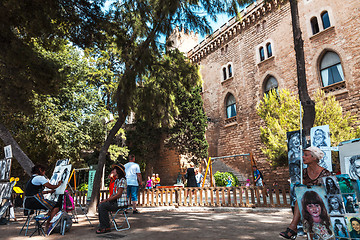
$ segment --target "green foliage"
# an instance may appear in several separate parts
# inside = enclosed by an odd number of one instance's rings
[[[232,186],[238,187],[239,186],[240,186],[239,180],[237,178],[232,172],[221,172],[217,171],[214,175],[215,181],[216,186],[222,187],[227,185],[227,180],[229,176],[231,177],[232,181]]]
[[[0,2],[1,21],[0,22],[0,37],[1,41],[0,48],[0,107],[2,111],[23,112],[31,113],[33,109],[31,103],[34,96],[34,92],[40,94],[54,94],[59,90],[60,84],[64,79],[60,71],[61,65],[56,59],[45,55],[38,49],[45,49],[51,52],[56,52],[61,51],[65,41],[64,39],[70,39],[71,42],[80,46],[90,45],[96,37],[97,40],[102,34],[99,30],[104,18],[101,8],[103,1],[71,0],[50,1],[34,0],[30,1],[18,0],[4,0]]]
[[[263,99],[257,107],[257,113],[262,118],[265,123],[265,127],[260,127],[261,135],[260,134],[261,140],[265,147],[260,150],[267,156],[269,162],[274,166],[281,166],[287,164],[287,154],[286,133],[290,131],[300,130],[300,125],[299,120],[300,116],[299,109],[299,100],[287,90],[280,90],[277,92],[273,90],[269,94],[265,95]],[[332,146],[336,146],[342,141],[352,139],[356,137],[356,131],[353,127],[355,123],[355,118],[348,113],[343,115],[341,106],[338,101],[337,102],[333,96],[326,97],[324,93],[320,91],[314,95],[315,102],[316,116],[314,126],[329,125],[331,134],[331,142]]]
[[[87,183],[84,183],[80,184],[80,185],[77,190],[80,191],[87,191],[88,189],[88,184]]]
[[[180,113],[176,120],[175,125],[168,130],[169,137],[166,141],[167,145],[174,148],[182,154],[190,154],[193,158],[193,162],[197,162],[202,159],[207,158],[208,154],[208,144],[205,137],[205,132],[207,125],[207,119],[205,114],[203,110],[203,104],[202,99],[200,93],[202,87],[198,86],[193,88],[190,94],[183,92],[179,92],[177,96],[177,103],[179,107]]]
[[[135,109],[134,109],[137,121],[133,130],[128,132],[129,148],[136,154],[138,159],[142,159],[145,165],[150,161],[157,159],[159,146],[163,140],[163,136],[168,138],[164,140],[169,147],[177,150],[182,154],[190,154],[195,160],[207,157],[207,151],[208,145],[205,138],[206,118],[202,108],[203,105],[201,97],[199,84],[200,80],[197,66],[192,65],[181,53],[176,50],[168,53],[164,58],[160,60],[157,66],[153,66],[147,78],[139,88],[137,93],[138,101]]]
[[[66,158],[70,158],[75,166],[83,166],[86,164],[82,160],[84,152],[92,151],[100,148],[104,140],[105,132],[105,128],[102,117],[108,114],[95,86],[88,82],[86,77],[89,71],[89,67],[86,62],[82,58],[80,52],[73,47],[69,46],[64,46],[62,51],[56,53],[44,51],[42,54],[52,58],[63,66],[59,69],[64,77],[65,81],[60,84],[59,95],[55,96],[35,93],[31,102],[34,110],[34,114],[28,115],[17,113],[9,113],[3,112],[0,119],[6,125],[27,155],[32,159],[36,159],[36,163],[42,163],[51,166],[57,159]]]

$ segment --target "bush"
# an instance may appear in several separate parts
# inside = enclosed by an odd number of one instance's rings
[[[226,186],[228,177],[230,176],[232,179],[232,186],[238,187],[239,186],[240,186],[239,180],[237,178],[232,172],[221,172],[217,171],[214,175],[215,181],[216,186],[222,187],[220,186]]]

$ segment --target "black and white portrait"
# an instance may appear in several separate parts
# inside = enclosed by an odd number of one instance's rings
[[[331,223],[333,227],[334,233],[336,237],[340,237],[342,238],[349,237],[349,235],[346,222],[344,217],[331,217]]]
[[[298,160],[300,163],[300,158],[302,153],[300,151],[300,143],[301,145],[300,136],[300,132],[298,131],[293,131],[291,132],[287,132],[288,150],[288,158],[289,164],[294,163],[296,163]]]
[[[0,219],[6,211],[9,206],[10,206],[10,202],[9,201],[5,203],[0,209]]]
[[[15,184],[15,181],[10,182],[0,183],[0,196],[1,194],[0,198],[3,199],[11,199],[12,191]]]
[[[289,171],[290,179],[291,183],[300,183],[300,175],[301,177],[300,168],[300,161],[296,161],[295,163],[290,163],[289,166]]]
[[[62,184],[57,188],[56,189],[55,193],[45,197],[50,200],[54,200],[56,196],[54,195],[64,194],[64,192],[67,186],[68,181],[70,176],[71,170],[72,165],[67,165],[59,164],[59,165],[55,167],[53,174],[50,180],[50,182],[53,186],[54,185],[58,184],[59,181],[62,181]]]
[[[338,195],[329,195],[327,196],[329,212],[330,215],[341,215],[345,214],[342,198],[340,194]]]
[[[8,145],[4,147],[5,158],[8,159],[8,158],[12,158],[12,150],[11,145]]]
[[[1,160],[0,161],[0,180],[9,180],[10,176],[11,166],[11,161],[13,160],[9,159],[3,159]]]
[[[345,207],[345,212],[348,213],[357,213],[359,209],[359,207],[356,203],[356,198],[355,194],[343,194],[343,199]]]
[[[60,159],[62,160],[57,160],[56,165],[57,166],[64,166],[69,164],[69,159]]]
[[[360,180],[360,155],[352,155],[354,156],[344,157],[345,163],[345,172],[348,173],[350,178],[356,180]]]
[[[337,180],[335,176],[327,176],[322,178],[324,186],[327,194],[340,194],[340,188],[338,184]]]
[[[330,147],[331,143],[330,138],[330,134],[329,125],[322,125],[324,126],[319,126],[311,128],[310,132],[311,142],[311,146],[315,146],[321,149],[321,147]]]
[[[329,125],[322,125],[324,126],[319,126],[311,128],[310,132],[311,142],[311,146],[315,146],[321,149],[324,153],[324,157],[319,161],[319,166],[323,167],[331,172],[332,171],[331,152],[331,151],[323,149],[325,147],[329,147],[331,146],[330,135]]]

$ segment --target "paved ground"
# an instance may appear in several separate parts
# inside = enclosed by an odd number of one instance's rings
[[[63,236],[57,233],[50,235],[47,239],[84,239],[88,240],[93,239],[99,240],[104,239],[120,239],[129,240],[134,239],[138,240],[143,239],[167,239],[185,240],[196,239],[250,239],[263,240],[280,239],[278,233],[284,230],[290,221],[292,215],[290,209],[281,209],[259,208],[250,209],[244,208],[182,208],[140,208],[141,214],[135,215],[129,212],[129,220],[131,225],[131,229],[126,231],[120,232],[113,231],[109,233],[99,235],[95,234],[96,226],[98,222],[96,217],[89,217],[94,226],[90,226],[84,215],[79,215],[79,223],[74,223],[71,229]],[[28,239],[28,237],[18,235],[18,234],[25,220],[18,212],[18,222],[11,222],[7,225],[0,226],[0,239]],[[35,236],[30,239],[43,239],[45,237]]]

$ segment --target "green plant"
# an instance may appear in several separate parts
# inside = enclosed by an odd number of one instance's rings
[[[87,183],[83,183],[79,185],[78,190],[79,191],[88,191],[88,184]]]
[[[221,172],[217,171],[214,175],[215,181],[216,186],[222,187],[220,186],[226,186],[227,184],[227,180],[229,176],[231,177],[232,181],[232,186],[238,187],[239,186],[240,186],[239,180],[237,178],[232,172]]]

